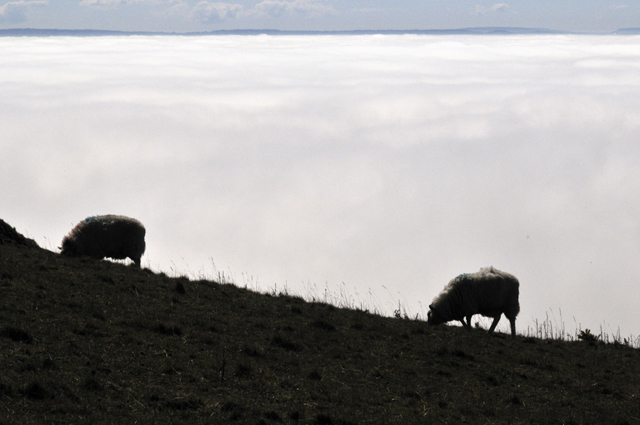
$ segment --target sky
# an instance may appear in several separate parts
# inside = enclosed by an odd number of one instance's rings
[[[138,218],[148,229],[143,266],[175,276],[215,278],[222,276],[250,289],[283,291],[390,314],[399,306],[411,315],[425,316],[430,302],[452,277],[492,265],[515,275],[521,282],[519,333],[549,319],[552,326],[639,335],[637,307],[640,299],[640,143],[640,36],[430,36],[408,35],[334,36],[255,36],[0,37],[0,158],[0,218],[54,252],[64,236],[84,217],[101,214],[120,214]]]
[[[184,32],[228,29],[329,30],[381,30],[448,29],[475,27],[526,27],[578,32],[610,32],[621,28],[640,27],[640,2],[633,0],[508,0],[504,1],[470,0],[231,0],[223,1],[189,0],[0,0],[0,28],[92,29],[98,30]]]

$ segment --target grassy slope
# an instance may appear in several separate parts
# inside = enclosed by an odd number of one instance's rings
[[[386,318],[289,297],[258,294],[235,286],[176,278],[105,261],[66,258],[42,249],[0,244],[0,423],[244,423],[390,424],[435,423],[640,423],[640,351],[621,345],[488,336],[484,330],[467,331],[457,327],[428,327],[424,322]]]

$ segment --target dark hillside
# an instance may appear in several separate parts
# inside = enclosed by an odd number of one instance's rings
[[[0,219],[0,245],[7,244],[26,246],[28,247],[37,248],[38,246],[35,241],[27,238],[17,232],[15,228],[11,226],[3,220]]]
[[[427,327],[425,322],[387,318],[290,297],[259,294],[233,285],[175,278],[106,261],[67,258],[31,245],[0,241],[0,424],[203,423],[282,424],[427,424],[431,423],[566,424],[640,424],[640,350],[617,344],[553,341],[525,338],[489,337],[484,329],[468,332],[458,327]]]

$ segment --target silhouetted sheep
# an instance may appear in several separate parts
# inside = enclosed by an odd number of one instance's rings
[[[130,258],[139,268],[141,264],[141,257],[145,250],[145,228],[138,220],[124,216],[112,215],[101,215],[87,218],[75,226],[69,234],[62,239],[61,254],[68,256],[87,256],[98,259],[102,259],[106,257],[116,259],[123,259]]]
[[[435,325],[458,319],[466,328],[471,328],[471,319],[473,315],[480,314],[494,319],[488,333],[493,332],[503,312],[510,322],[512,337],[516,334],[515,320],[520,310],[519,303],[519,281],[512,275],[491,267],[481,269],[476,273],[460,275],[449,282],[441,293],[435,298],[429,307],[428,318],[428,323]]]

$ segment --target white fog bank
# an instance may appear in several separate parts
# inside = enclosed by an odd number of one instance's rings
[[[116,213],[139,218],[147,228],[147,251],[142,263],[156,270],[209,274],[216,268],[232,275],[237,283],[282,288],[304,295],[312,290],[346,291],[359,300],[378,299],[389,315],[400,302],[414,314],[426,314],[427,305],[452,277],[490,265],[517,275],[521,282],[519,332],[560,309],[568,332],[577,327],[640,335],[640,264],[640,37],[604,36],[268,36],[40,38],[0,38],[0,154],[4,162],[0,168],[1,218],[53,251],[73,225],[89,215]]]

